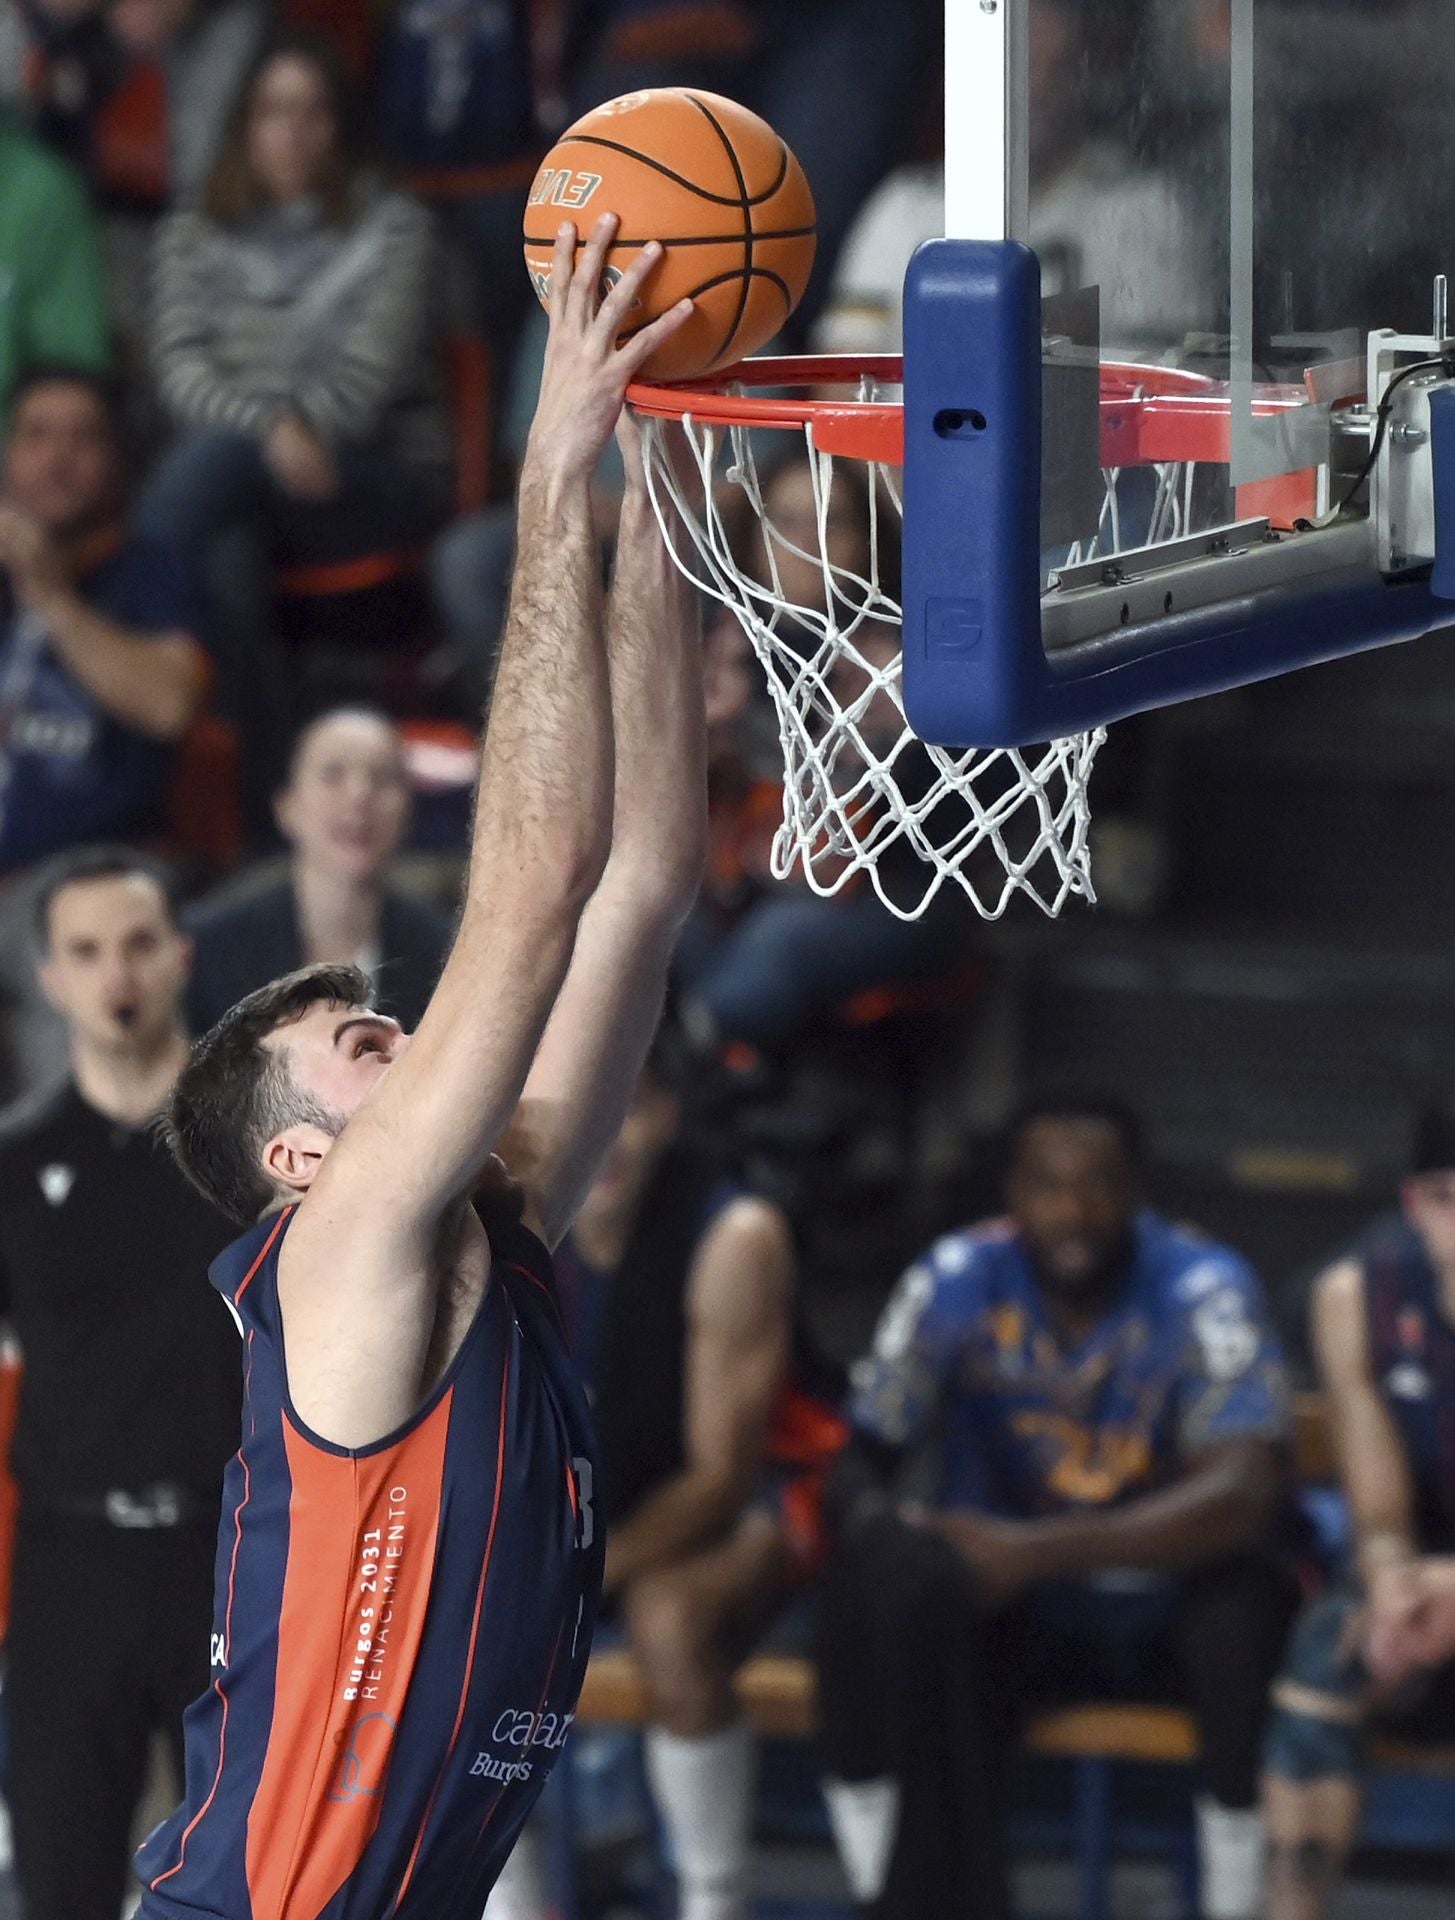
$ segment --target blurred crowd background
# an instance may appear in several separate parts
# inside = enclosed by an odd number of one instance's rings
[[[36,965],[59,936],[55,860],[118,841],[161,860],[192,952],[173,983],[194,1034],[249,989],[305,961],[360,962],[406,1025],[419,1017],[447,946],[513,549],[513,480],[533,405],[544,327],[519,255],[524,196],[541,155],[577,113],[636,86],[690,82],[737,97],[767,117],[800,157],[819,206],[818,262],[783,349],[894,350],[907,255],[943,227],[941,5],[917,0],[713,0],[0,0],[0,1080],[19,1139],[114,1013]],[[756,662],[731,618],[705,620],[713,852],[674,979],[670,1116],[638,1111],[630,1218],[682,1124],[787,1224],[796,1379],[835,1406],[901,1271],[934,1238],[1002,1207],[1001,1126],[1020,1098],[1051,1086],[1113,1097],[1141,1118],[1138,1177],[1164,1213],[1191,1218],[1257,1272],[1295,1384],[1315,1381],[1306,1323],[1311,1278],[1400,1192],[1416,1112],[1455,1086],[1455,898],[1442,858],[1455,833],[1455,677],[1442,636],[1117,727],[1092,784],[1097,909],[1050,923],[1025,906],[988,928],[955,899],[906,925],[861,886],[827,902],[768,872],[782,766]],[[1227,185],[1225,0],[1032,0],[1032,232],[1052,290],[1100,282],[1114,344],[1227,364],[1226,264],[1201,239]],[[1263,51],[1299,78],[1260,122],[1258,361],[1275,376],[1339,326],[1424,327],[1450,203],[1439,130],[1452,47],[1417,0],[1269,0]],[[806,473],[788,466],[768,480],[779,530],[810,549],[818,538]],[[862,569],[852,475],[827,534],[837,565]],[[587,1224],[617,1265],[634,1242],[607,1189]],[[684,1202],[654,1253],[681,1269],[704,1222]],[[1338,246],[1300,214],[1300,182],[1316,181],[1340,219]],[[1390,61],[1389,15],[1405,20],[1422,57]],[[620,476],[598,476],[604,566]],[[822,590],[810,567],[784,594],[811,606]]]

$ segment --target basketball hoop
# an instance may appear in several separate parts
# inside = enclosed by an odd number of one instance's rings
[[[898,470],[903,460],[902,361],[896,356],[758,358],[701,381],[670,386],[633,385],[627,397],[642,426],[648,486],[664,539],[676,564],[700,590],[736,615],[767,677],[785,763],[783,818],[772,847],[771,871],[784,880],[797,868],[813,891],[829,897],[864,876],[898,918],[917,919],[946,885],[961,887],[984,919],[997,920],[1020,892],[1053,917],[1073,895],[1091,902],[1088,783],[1104,729],[1019,748],[943,748],[922,743],[905,719],[901,687],[901,612],[895,568],[902,509]],[[1100,380],[1104,503],[1097,537],[1063,556],[1066,567],[1122,550],[1120,499],[1123,472],[1139,465],[1155,473],[1155,499],[1137,543],[1174,540],[1189,529],[1194,472],[1200,460],[1228,460],[1228,401],[1212,382],[1174,369],[1104,366]],[[811,488],[813,531],[794,539],[775,520],[765,499],[780,469],[768,435],[805,467]]]

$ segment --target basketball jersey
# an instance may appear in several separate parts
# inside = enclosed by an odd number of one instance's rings
[[[850,1419],[860,1431],[900,1448],[938,1434],[941,1503],[1023,1517],[1107,1507],[1169,1482],[1188,1457],[1228,1439],[1287,1437],[1286,1387],[1281,1356],[1255,1276],[1239,1254],[1145,1210],[1134,1221],[1128,1269],[1121,1295],[1080,1343],[1068,1348],[1056,1337],[1030,1253],[1009,1220],[946,1236],[908,1270],[880,1320],[871,1354],[854,1369]]]
[[[1370,1371],[1399,1434],[1413,1485],[1418,1542],[1421,1552],[1455,1552],[1455,1330],[1441,1309],[1436,1277],[1422,1241],[1408,1223],[1400,1219],[1381,1222],[1368,1233],[1357,1249],[1365,1275],[1364,1299]]]
[[[211,1689],[187,1712],[185,1804],[152,1833],[136,1855],[146,1920],[386,1920],[475,1920],[564,1742],[585,1671],[601,1575],[603,1543],[592,1505],[593,1442],[587,1405],[567,1350],[547,1251],[522,1227],[490,1225],[492,1268],[482,1301],[454,1361],[414,1418],[372,1447],[346,1450],[312,1435],[292,1410],[285,1377],[276,1270],[293,1209],[261,1223],[219,1256],[210,1274],[244,1330],[245,1397],[242,1447],[227,1469],[217,1560]]]

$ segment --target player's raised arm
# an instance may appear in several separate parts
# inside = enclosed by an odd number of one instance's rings
[[[660,1014],[671,951],[700,885],[706,842],[706,755],[697,597],[666,550],[647,490],[638,427],[624,414],[619,429],[627,476],[607,618],[607,645],[616,754],[611,852],[605,873],[581,921],[574,958],[530,1074],[508,1157],[526,1183],[534,1222],[549,1245],[563,1235],[619,1126]]]
[[[400,1256],[423,1255],[445,1211],[471,1191],[517,1100],[569,962],[582,909],[598,883],[610,844],[614,768],[610,699],[601,627],[599,567],[587,493],[592,472],[620,414],[626,384],[645,358],[689,313],[685,303],[618,348],[617,337],[659,250],[646,250],[598,305],[602,261],[615,226],[609,215],[597,224],[574,269],[575,229],[562,227],[554,252],[549,337],[540,396],[520,479],[517,564],[484,751],[468,880],[457,941],[432,1002],[408,1048],[389,1042],[391,1065],[317,1170],[286,1164],[287,1142],[277,1144],[276,1178],[308,1189],[308,1201],[289,1237],[288,1268],[337,1271],[341,1245],[354,1243],[369,1271],[398,1275]]]

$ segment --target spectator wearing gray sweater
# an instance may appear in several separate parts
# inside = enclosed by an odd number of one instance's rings
[[[282,683],[271,638],[271,574],[278,563],[338,561],[428,538],[449,513],[449,448],[437,354],[433,227],[423,207],[380,183],[355,157],[346,82],[330,50],[308,37],[288,34],[264,47],[243,87],[198,207],[166,217],[158,229],[153,268],[152,360],[163,404],[180,431],[142,498],[139,524],[194,556],[208,592],[224,702],[248,734],[249,761],[263,773],[278,739]]]

